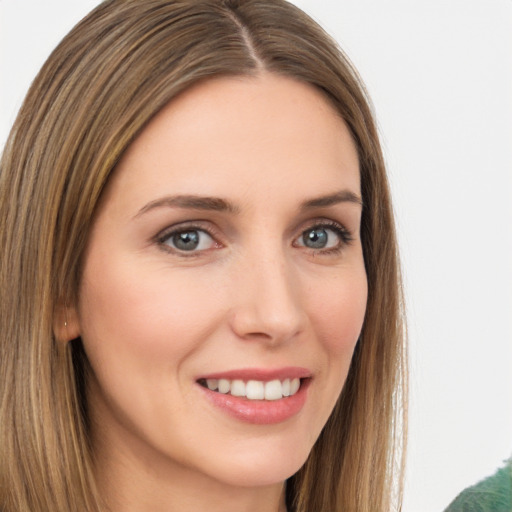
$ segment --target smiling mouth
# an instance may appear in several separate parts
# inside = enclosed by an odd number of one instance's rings
[[[305,379],[295,378],[289,378],[282,380],[277,379],[269,381],[250,380],[246,381],[239,379],[230,380],[228,379],[199,379],[197,383],[211,391],[223,394],[228,394],[232,396],[244,398],[251,400],[270,400],[268,401],[278,400],[295,395],[300,389],[302,384]]]

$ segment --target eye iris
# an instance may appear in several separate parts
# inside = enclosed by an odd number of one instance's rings
[[[188,251],[196,249],[198,246],[200,241],[199,238],[199,233],[196,231],[185,231],[187,232],[176,233],[172,238],[173,243],[176,248],[181,250]]]
[[[319,248],[323,248],[327,245],[328,239],[328,235],[325,229],[321,228],[316,228],[303,233],[303,239],[304,245],[308,247],[317,249]]]

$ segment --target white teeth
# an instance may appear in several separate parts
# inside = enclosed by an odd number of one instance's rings
[[[246,383],[243,380],[237,379],[231,381],[227,379],[206,379],[206,385],[210,390],[219,392],[225,394],[229,393],[233,396],[241,397],[245,397],[251,400],[278,400],[296,394],[300,387],[300,378],[295,378],[291,379],[287,378],[282,381],[276,379],[267,382],[251,380]]]
[[[300,386],[300,380],[301,379],[295,378],[291,380],[290,385],[290,395],[294,395],[298,390]]]
[[[278,380],[273,380],[265,384],[265,400],[277,400],[283,398],[282,387],[282,383]]]
[[[225,394],[229,392],[230,390],[230,381],[225,379],[219,379],[218,382],[218,391],[221,393]]]
[[[241,380],[233,380],[231,383],[231,395],[236,396],[246,396],[246,387],[245,383]]]
[[[264,382],[251,380],[247,383],[246,388],[246,398],[254,400],[260,400],[264,399]]]
[[[284,397],[290,396],[290,379],[285,379],[282,384],[282,393]]]

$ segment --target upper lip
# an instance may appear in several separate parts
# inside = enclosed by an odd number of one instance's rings
[[[292,366],[294,367],[285,367],[269,369],[267,368],[243,368],[217,372],[205,375],[201,375],[197,380],[208,379],[245,380],[243,381],[254,380],[266,382],[273,380],[280,380],[296,378],[308,378],[312,377],[312,372],[305,368]]]

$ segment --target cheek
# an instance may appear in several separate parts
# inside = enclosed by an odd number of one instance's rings
[[[140,262],[123,261],[120,257],[111,264],[105,259],[101,265],[91,261],[84,271],[81,293],[80,316],[82,336],[87,346],[104,345],[101,350],[114,352],[125,357],[133,356],[134,362],[139,365],[146,359],[156,369],[155,362],[176,361],[182,356],[194,350],[214,326],[219,313],[211,294],[204,293],[204,286],[200,286],[185,273],[158,272],[146,270]]]
[[[367,297],[367,284],[366,275],[363,271],[353,272],[339,278],[333,278],[325,289],[311,294],[311,314],[319,339],[330,356],[350,357],[360,334],[365,316]]]
[[[317,386],[311,386],[311,392],[315,393],[313,402],[316,406],[308,429],[313,434],[311,440],[313,444],[325,425],[334,408],[346,381],[355,347],[359,338],[365,316],[367,296],[367,284],[366,275],[363,269],[352,267],[325,281],[323,287],[316,286],[308,292],[309,302],[309,314],[318,344],[317,348],[322,355],[318,373]]]
[[[134,418],[154,418],[154,423],[165,433],[169,419],[163,411],[170,414],[179,406],[179,401],[168,401],[169,391],[183,389],[187,382],[186,365],[182,365],[195,351],[199,350],[215,324],[214,301],[211,294],[204,293],[204,289],[190,281],[189,277],[177,273],[171,274],[168,269],[156,271],[138,261],[137,264],[120,258],[95,262],[91,258],[83,274],[80,305],[80,319],[82,340],[97,384],[89,397],[93,409],[102,417],[110,417],[106,410],[115,412],[115,417],[131,430],[148,429],[135,424]],[[198,308],[203,311],[203,315],[197,315]]]

